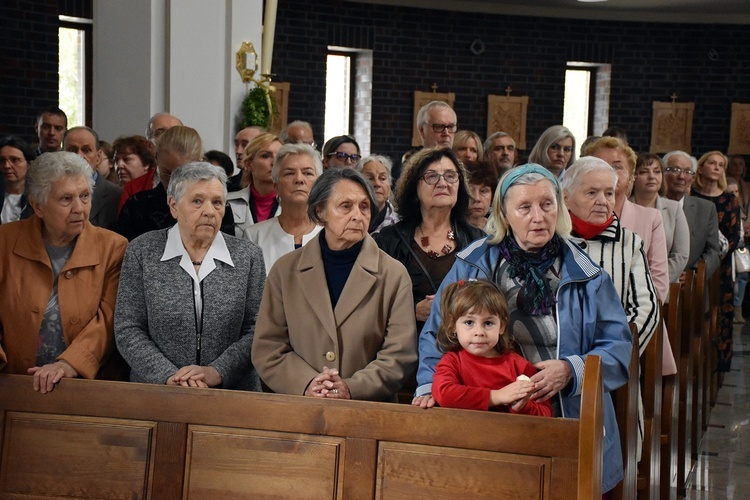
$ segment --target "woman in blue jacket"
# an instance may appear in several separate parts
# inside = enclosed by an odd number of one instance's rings
[[[535,400],[550,400],[555,416],[577,418],[580,414],[581,393],[585,358],[590,354],[600,356],[603,364],[605,434],[603,448],[602,492],[610,491],[622,479],[623,471],[619,434],[610,392],[625,384],[628,378],[628,365],[632,350],[632,341],[625,314],[611,279],[578,246],[566,240],[571,228],[570,216],[564,206],[557,179],[540,165],[529,164],[509,171],[500,180],[487,230],[491,237],[476,241],[460,252],[436,295],[430,314],[419,339],[418,385],[413,404],[428,407],[432,406],[431,385],[435,367],[441,356],[436,344],[436,335],[440,322],[440,297],[444,286],[460,279],[482,278],[495,281],[506,294],[510,311],[509,329],[521,354],[540,370],[531,380],[536,384]]]

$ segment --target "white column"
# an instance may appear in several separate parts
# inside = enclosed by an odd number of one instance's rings
[[[98,0],[94,5],[94,96],[93,119],[94,127],[104,139],[111,140],[123,134],[143,134],[148,119],[154,112],[169,111],[200,133],[205,149],[222,149],[233,158],[233,142],[236,121],[246,89],[235,69],[235,53],[243,40],[253,42],[260,53],[263,0],[131,0],[124,2],[117,0]]]

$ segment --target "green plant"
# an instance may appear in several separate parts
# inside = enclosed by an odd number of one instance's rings
[[[267,129],[271,123],[272,111],[269,107],[270,100],[267,89],[263,87],[255,87],[248,92],[242,103],[242,128],[252,126],[259,126]]]

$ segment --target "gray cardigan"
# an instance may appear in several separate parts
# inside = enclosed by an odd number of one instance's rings
[[[162,384],[181,367],[193,364],[214,367],[222,377],[222,387],[260,391],[260,382],[250,358],[255,325],[265,280],[264,262],[260,248],[251,242],[223,234],[224,239],[235,267],[216,260],[216,267],[201,283],[203,298],[203,332],[200,341],[200,364],[197,359],[198,338],[193,298],[193,280],[179,265],[179,256],[164,262],[160,260],[166,246],[168,229],[148,232],[129,243],[123,262],[115,312],[115,337],[118,349],[131,367],[131,381]]]

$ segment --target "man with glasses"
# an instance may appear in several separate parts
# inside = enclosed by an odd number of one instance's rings
[[[421,108],[417,116],[417,122],[420,135],[425,148],[440,146],[452,147],[455,134],[457,127],[457,118],[455,112],[447,103],[440,101],[432,101]]]
[[[690,230],[690,251],[686,267],[693,267],[701,257],[706,261],[706,276],[710,277],[718,267],[720,262],[720,248],[718,232],[718,222],[716,209],[714,203],[689,195],[697,167],[697,162],[695,158],[683,151],[673,151],[666,154],[662,159],[665,166],[664,178],[666,186],[665,196],[680,203],[685,214]]]

